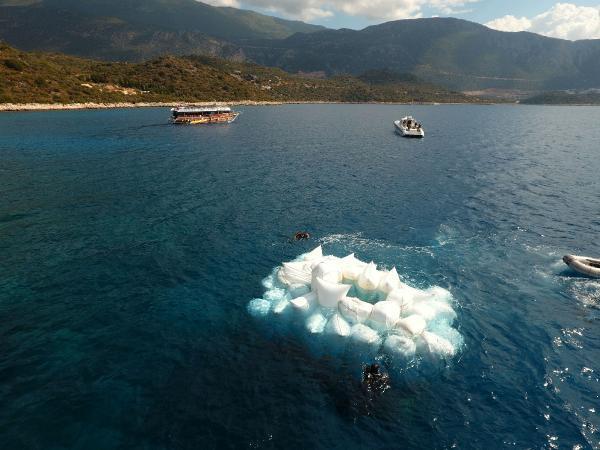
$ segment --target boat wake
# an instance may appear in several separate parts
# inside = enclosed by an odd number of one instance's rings
[[[584,306],[588,308],[592,308],[600,311],[600,280],[593,280],[577,277],[572,279],[568,291]]]

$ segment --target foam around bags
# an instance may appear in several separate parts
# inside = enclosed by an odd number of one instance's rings
[[[346,296],[351,287],[350,285],[331,283],[320,278],[316,278],[316,283],[317,297],[320,305],[327,308],[336,308],[340,300]]]
[[[449,302],[453,295],[448,290],[438,286],[435,286],[430,288],[425,291],[429,296],[432,300],[436,300],[445,302]]]
[[[306,327],[308,331],[312,334],[318,334],[322,333],[328,320],[319,312],[308,317],[306,321]]]
[[[426,328],[426,322],[424,318],[418,315],[414,314],[410,316],[399,320],[394,327],[403,330],[413,336],[417,336],[422,334]]]
[[[398,275],[395,266],[388,272],[384,272],[380,279],[378,290],[386,294],[399,287],[401,283],[400,279]]]
[[[248,303],[248,311],[252,316],[257,317],[262,317],[266,316],[269,312],[271,308],[271,304],[268,300],[262,299],[254,299]]]
[[[376,290],[379,284],[381,273],[377,271],[376,265],[372,261],[364,269],[358,278],[357,283],[359,287],[365,291],[372,291]]]
[[[282,315],[283,314],[287,311],[291,309],[290,307],[290,303],[289,301],[285,299],[281,299],[273,304],[272,306],[272,310],[274,314],[278,315]]]
[[[353,340],[360,343],[371,344],[376,344],[380,340],[379,335],[376,331],[369,327],[363,324],[355,324],[351,329],[351,336]]]
[[[408,314],[417,314],[423,317],[427,322],[438,321],[444,321],[451,323],[455,320],[456,314],[452,307],[446,303],[439,301],[424,301],[413,305],[407,310]]]
[[[285,333],[289,330],[310,336],[315,345],[312,350],[346,358],[358,357],[362,363],[366,358],[378,360],[386,354],[390,367],[411,369],[420,365],[439,362],[455,356],[464,345],[464,340],[458,330],[452,326],[457,316],[453,308],[454,301],[449,290],[437,287],[420,290],[404,284],[393,267],[390,271],[378,271],[374,262],[368,264],[359,260],[352,254],[343,258],[323,255],[321,247],[311,252],[274,269],[262,282],[264,289],[263,298],[251,300],[247,306],[249,313],[256,318],[269,318],[277,326],[269,327],[268,332]],[[347,296],[350,291],[354,297]]]
[[[310,292],[305,295],[295,298],[290,301],[290,303],[294,309],[303,312],[308,312],[314,305],[317,301],[317,296],[315,292]]]
[[[400,308],[397,303],[389,301],[382,301],[375,304],[370,315],[370,321],[373,328],[384,331],[394,326],[400,317]]]
[[[416,290],[415,288],[415,293],[413,297],[414,302],[416,303],[435,300],[439,301],[448,302],[451,298],[451,293],[447,290],[443,288],[435,286],[437,287],[432,287],[425,290]]]
[[[432,332],[426,331],[419,337],[418,344],[418,348],[419,352],[427,353],[434,355],[440,355],[444,357],[453,357],[456,351],[451,342],[444,338]]]
[[[344,319],[340,314],[336,313],[337,314],[332,315],[328,321],[325,329],[326,333],[342,337],[346,337],[350,335],[351,331],[351,326]]]
[[[286,290],[277,288],[273,288],[265,293],[264,298],[269,301],[274,302],[278,301],[282,299],[286,296]]]
[[[404,301],[408,301],[412,303],[415,297],[419,295],[421,291],[401,282],[399,285],[388,293],[386,300],[395,301],[401,303],[400,299],[404,299]]]
[[[338,304],[339,309],[344,318],[354,324],[365,322],[370,316],[373,309],[373,305],[353,297],[344,297]]]
[[[428,330],[433,332],[439,336],[449,341],[455,349],[456,353],[461,348],[464,343],[462,335],[454,328],[448,323],[444,323],[440,324],[435,324],[434,329]]]
[[[400,356],[408,360],[414,358],[416,351],[416,345],[413,339],[406,336],[390,335],[386,339],[384,343],[384,349],[391,355]]]
[[[293,284],[288,287],[288,291],[291,298],[295,298],[308,294],[310,291],[310,287],[304,284]]]

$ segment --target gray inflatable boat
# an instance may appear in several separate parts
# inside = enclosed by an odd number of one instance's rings
[[[571,268],[577,272],[585,275],[593,277],[600,278],[600,259],[597,259],[583,256],[571,255],[567,255],[563,257],[563,261]]]

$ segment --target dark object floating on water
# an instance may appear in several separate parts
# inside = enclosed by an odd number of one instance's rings
[[[389,387],[389,376],[381,371],[379,364],[370,364],[365,367],[363,371],[363,388],[367,391],[371,392],[382,393],[386,391]]]
[[[307,240],[310,238],[310,234],[308,232],[300,231],[301,232],[297,232],[294,236],[294,238],[296,241],[303,240]]]
[[[600,278],[600,259],[596,259],[588,257],[583,256],[571,255],[565,255],[562,260],[571,268],[577,272],[588,276],[593,277]]]

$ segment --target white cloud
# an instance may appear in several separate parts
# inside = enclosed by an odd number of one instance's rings
[[[373,21],[391,20],[422,17],[424,7],[445,14],[457,13],[457,8],[461,8],[470,3],[478,2],[480,0],[202,0],[208,3],[219,6],[240,6],[250,8],[258,8],[287,17],[308,20],[332,16],[339,13],[366,18]]]
[[[464,1],[456,0],[430,0],[427,2],[423,2],[434,9],[435,9],[444,14],[456,14],[470,11],[468,10],[460,9],[469,3],[475,3],[480,0],[462,0]]]
[[[502,17],[498,18],[487,23],[485,25],[491,28],[501,31],[514,32],[528,30],[531,26],[531,21],[525,17],[518,18],[511,15],[507,15]]]
[[[510,15],[499,18],[487,23],[486,26],[503,31],[529,31],[553,37],[572,40],[585,39],[600,39],[600,6],[593,7],[579,6],[569,3],[557,3],[550,9],[530,19],[524,17],[518,18]]]

